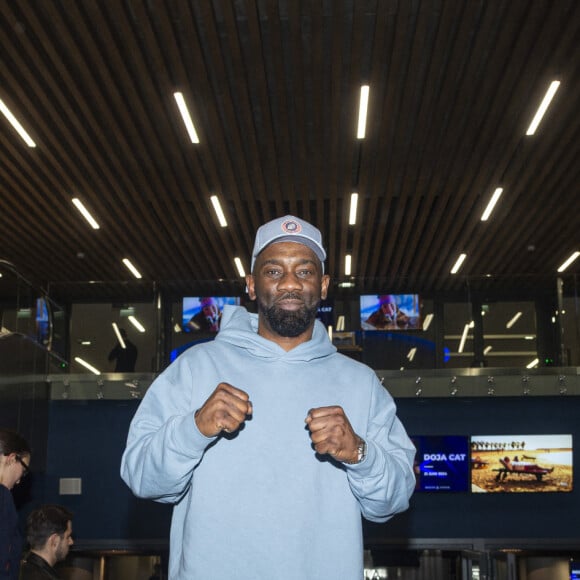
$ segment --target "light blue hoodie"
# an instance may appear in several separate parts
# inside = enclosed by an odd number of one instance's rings
[[[312,339],[287,352],[275,343],[257,335],[258,317],[239,307],[226,307],[222,317],[221,330],[214,341],[189,348],[153,382],[133,419],[121,465],[121,476],[137,496],[174,504],[171,532],[169,578],[179,580],[361,580],[363,573],[362,517],[381,523],[407,508],[415,483],[412,467],[415,449],[397,417],[394,402],[370,368],[336,352],[321,322],[316,322]],[[314,452],[304,421],[310,408],[341,405],[356,432],[368,442],[368,457],[358,465],[344,465]],[[221,381],[248,392],[253,406],[253,415],[236,434],[207,439],[197,428],[193,416]]]

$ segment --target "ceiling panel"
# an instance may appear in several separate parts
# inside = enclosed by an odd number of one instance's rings
[[[337,282],[353,281],[355,292],[414,290],[427,294],[453,292],[469,286],[508,292],[519,286],[553,287],[557,268],[580,244],[580,145],[578,105],[580,101],[580,7],[575,0],[448,1],[346,0],[328,1],[244,0],[184,1],[0,0],[0,97],[27,129],[38,147],[28,148],[2,116],[0,120],[0,259],[11,263],[21,274],[62,300],[129,296],[147,298],[156,287],[172,295],[245,290],[232,259],[238,255],[247,269],[255,231],[264,221],[291,212],[314,222],[323,232],[328,250],[328,271]],[[524,134],[550,81],[563,83],[536,135]],[[181,90],[189,105],[201,143],[190,143],[172,96]],[[359,89],[371,85],[366,139],[356,139]],[[102,227],[92,231],[70,202],[80,197]],[[479,218],[496,186],[505,190],[489,222]],[[354,190],[360,195],[358,225],[348,226],[349,198]],[[219,194],[229,225],[220,228],[209,200]],[[144,275],[137,283],[120,261],[128,257]],[[454,276],[448,272],[461,251],[468,255],[461,272]],[[344,275],[344,255],[352,254],[353,276]],[[0,295],[11,291],[0,280]],[[569,271],[580,272],[580,259]]]

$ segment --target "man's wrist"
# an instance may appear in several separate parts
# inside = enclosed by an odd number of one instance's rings
[[[343,461],[343,463],[351,465],[359,464],[366,458],[367,452],[367,442],[360,437],[358,437],[357,450],[357,455],[355,461]]]

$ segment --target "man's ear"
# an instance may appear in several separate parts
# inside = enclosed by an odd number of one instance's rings
[[[255,291],[254,276],[251,274],[247,274],[245,280],[246,278],[246,284],[247,290],[250,300],[255,300],[256,296]]]
[[[53,550],[54,550],[58,547],[60,540],[61,539],[59,534],[55,533],[54,533],[49,536],[47,543],[49,547]]]
[[[321,281],[321,299],[326,299],[328,294],[328,289],[330,281],[330,276],[328,275],[323,275]]]

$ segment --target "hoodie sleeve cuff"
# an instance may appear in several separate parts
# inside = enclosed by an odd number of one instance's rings
[[[360,463],[350,464],[344,464],[348,471],[354,476],[358,478],[365,478],[372,475],[372,474],[377,468],[376,462],[380,455],[379,456],[375,445],[371,440],[366,440],[367,446],[367,453],[365,458]]]
[[[200,431],[195,421],[194,413],[192,412],[180,418],[176,424],[175,429],[175,433],[176,441],[179,441],[182,447],[182,451],[184,455],[189,455],[195,457],[199,456],[218,436],[207,437]]]

